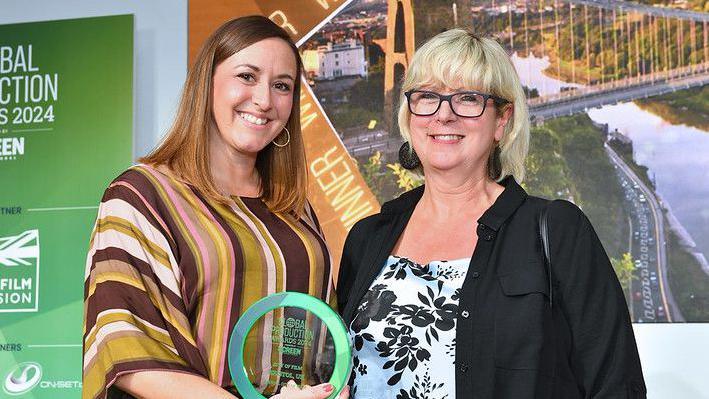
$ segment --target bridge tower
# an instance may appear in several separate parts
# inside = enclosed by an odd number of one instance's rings
[[[391,135],[396,135],[395,129],[397,125],[395,105],[398,105],[398,97],[402,78],[415,49],[414,24],[414,18],[412,6],[412,0],[388,0],[387,32],[385,56],[384,97],[385,103],[386,127]]]

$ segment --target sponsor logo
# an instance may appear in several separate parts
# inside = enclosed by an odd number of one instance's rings
[[[5,377],[3,385],[3,390],[7,395],[16,396],[24,394],[36,388],[41,390],[46,389],[82,389],[82,382],[78,380],[42,380],[43,371],[41,365],[35,362],[24,362],[13,367]]]
[[[16,160],[18,156],[23,156],[25,152],[25,137],[4,137],[0,139],[0,161],[7,160]]]
[[[26,231],[16,236],[0,237],[0,312],[34,312],[38,310],[40,250],[39,243],[39,233],[37,229]]]
[[[15,396],[23,394],[31,390],[40,382],[42,375],[42,370],[39,364],[32,362],[25,362],[17,365],[7,374],[3,385],[3,389],[7,394]]]

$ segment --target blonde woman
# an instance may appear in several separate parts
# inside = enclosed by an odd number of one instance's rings
[[[507,399],[544,398],[645,398],[645,388],[631,325],[622,291],[607,257],[589,221],[577,207],[563,200],[549,204],[548,220],[551,255],[554,267],[551,279],[542,257],[537,217],[549,201],[528,196],[521,186],[529,138],[529,121],[523,90],[509,57],[497,42],[457,28],[437,35],[416,51],[403,82],[398,120],[405,143],[401,163],[424,174],[425,185],[384,204],[380,213],[356,223],[345,242],[338,283],[338,302],[355,344],[352,394],[355,399],[386,398],[444,398]]]
[[[108,398],[233,398],[237,396],[227,362],[229,335],[241,314],[255,301],[267,295],[287,290],[307,293],[334,304],[330,256],[316,218],[306,201],[306,170],[299,114],[301,62],[297,49],[287,33],[265,17],[254,16],[232,20],[219,27],[205,43],[190,70],[175,121],[163,142],[137,166],[126,171],[110,184],[101,202],[88,256],[85,287],[83,399]],[[285,398],[326,398],[333,392],[330,383],[299,390],[291,381],[286,387],[271,361],[280,354],[269,338],[273,321],[267,321],[247,340],[247,352],[254,365],[255,384],[264,395]]]

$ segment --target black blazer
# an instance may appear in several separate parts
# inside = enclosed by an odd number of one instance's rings
[[[549,303],[549,284],[540,249],[537,218],[541,208],[549,202],[529,195],[509,176],[502,183],[506,189],[478,221],[478,239],[461,292],[456,327],[456,398],[497,399],[552,398],[557,399],[594,398],[645,398],[646,389],[629,316],[622,290],[606,254],[591,224],[577,206],[565,201],[554,201],[549,208],[548,220],[554,281],[553,306]],[[349,325],[362,299],[392,251],[423,192],[422,186],[382,205],[381,213],[363,219],[353,226],[346,240],[340,267],[337,289],[338,304],[345,322]]]

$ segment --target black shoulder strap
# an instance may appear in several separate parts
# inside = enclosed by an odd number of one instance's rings
[[[550,201],[543,207],[539,215],[538,225],[539,229],[539,235],[545,268],[548,275],[549,289],[549,304],[551,308],[553,305],[553,282],[552,263],[550,253],[550,247],[548,233],[547,215],[549,206],[553,201]]]

